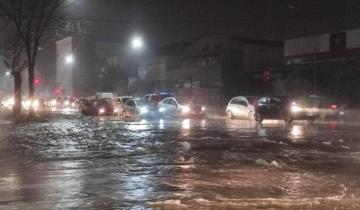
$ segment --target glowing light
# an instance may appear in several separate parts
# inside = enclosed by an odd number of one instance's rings
[[[295,126],[293,126],[291,130],[291,135],[295,137],[299,137],[299,136],[303,135],[303,130],[301,126],[297,125]]]
[[[99,114],[104,114],[105,113],[105,109],[104,108],[100,108],[99,110]]]
[[[203,111],[207,110],[205,109],[207,108],[203,106],[201,109]]]
[[[8,70],[5,74],[6,77],[9,77],[11,74],[10,70],[9,72]]]
[[[56,106],[57,104],[57,103],[56,99],[54,99],[52,100],[50,105],[52,106]]]
[[[149,113],[148,112],[148,111],[147,107],[141,107],[140,109],[140,113],[143,114]]]
[[[187,119],[183,120],[182,124],[182,128],[185,129],[190,129],[191,126],[190,119]]]
[[[184,106],[182,109],[183,114],[184,113],[187,113],[191,111],[190,107],[188,106]]]
[[[65,62],[66,64],[70,64],[74,62],[74,58],[73,55],[69,55],[65,57]]]
[[[295,113],[303,111],[303,110],[304,109],[299,106],[295,104],[294,103],[291,107],[291,112],[294,112]]]
[[[134,36],[136,37],[133,37],[131,41],[131,45],[133,49],[138,50],[142,49],[144,47],[144,43],[142,38],[138,36]]]

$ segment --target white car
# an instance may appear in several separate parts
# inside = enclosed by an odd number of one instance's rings
[[[242,96],[238,96],[231,99],[227,106],[226,111],[227,116],[229,119],[238,118],[250,119],[250,120],[254,118],[254,114],[255,110],[254,105],[251,104],[247,98]]]
[[[119,114],[122,114],[124,111],[126,102],[131,99],[135,99],[133,97],[129,96],[120,96],[122,97],[118,97],[114,98],[113,102],[114,106],[118,111]]]
[[[159,108],[159,112],[161,116],[167,116],[172,117],[185,116],[189,117],[192,116],[203,117],[205,114],[206,109],[204,106],[200,106],[192,103],[186,104],[188,105],[183,105],[179,99],[180,98],[171,97],[167,97],[160,101],[160,102],[158,106]]]

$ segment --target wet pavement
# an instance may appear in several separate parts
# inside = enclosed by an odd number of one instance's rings
[[[43,123],[24,123],[16,124],[0,119],[0,209],[169,209],[355,209],[360,209],[360,123],[352,122],[324,122],[312,124],[297,122],[290,126],[286,126],[279,122],[269,121],[262,126],[258,126],[253,122],[239,120],[211,119],[158,120],[154,121],[126,122],[116,117],[86,117],[69,115],[50,117],[48,121]]]

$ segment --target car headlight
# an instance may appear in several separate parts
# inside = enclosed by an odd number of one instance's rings
[[[147,107],[141,107],[140,109],[140,113],[143,114],[147,113],[148,111]]]
[[[37,109],[39,106],[39,102],[40,101],[36,100],[35,101],[34,100],[32,104],[33,108]]]
[[[55,99],[51,101],[51,106],[56,106],[57,105],[57,101]]]
[[[202,106],[201,109],[201,111],[205,111],[206,109],[206,107]]]
[[[296,105],[292,105],[291,108],[291,112],[295,113],[303,111],[303,108],[299,107],[301,106]]]
[[[99,111],[100,114],[104,114],[105,113],[105,109],[104,108],[100,108]]]
[[[184,113],[187,113],[191,111],[190,107],[188,106],[184,106],[182,109],[183,114]]]
[[[159,107],[159,112],[164,112],[165,110],[165,108],[161,107],[160,109]]]

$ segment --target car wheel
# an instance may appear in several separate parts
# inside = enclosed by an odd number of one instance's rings
[[[234,117],[232,112],[231,111],[227,111],[227,118],[229,119],[233,119]]]
[[[285,114],[284,121],[286,124],[291,124],[293,120],[291,116],[292,115],[286,115]]]
[[[314,123],[315,119],[316,118],[310,118],[306,120],[307,122],[311,124]]]
[[[258,113],[255,114],[255,119],[257,123],[261,124],[263,120],[262,116]]]
[[[249,112],[248,114],[248,118],[249,120],[253,120],[254,118],[254,113],[253,112]]]

